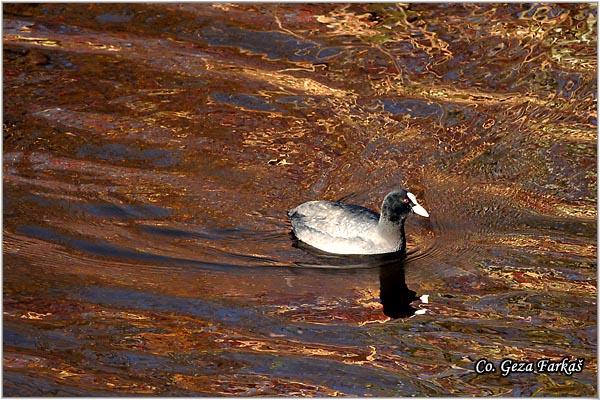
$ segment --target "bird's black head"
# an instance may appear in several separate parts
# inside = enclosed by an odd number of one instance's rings
[[[400,189],[391,192],[384,198],[381,211],[381,214],[384,220],[394,223],[399,223],[412,211],[417,214],[426,217],[430,216],[425,209],[417,203],[416,197],[411,193],[404,189]]]

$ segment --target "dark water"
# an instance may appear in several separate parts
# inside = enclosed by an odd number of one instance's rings
[[[597,79],[597,9],[595,4],[367,4],[3,4],[4,79],[3,150],[3,395],[346,395],[350,396],[503,395],[597,395]],[[407,222],[408,252],[406,258],[340,258],[311,253],[291,239],[285,210],[311,199],[343,200],[377,209],[385,193],[400,186],[409,187],[432,216],[428,219],[413,217]],[[503,359],[535,363],[543,358],[559,362],[566,357],[581,369],[571,375],[559,370],[501,374]],[[479,359],[487,359],[495,372],[476,373]]]

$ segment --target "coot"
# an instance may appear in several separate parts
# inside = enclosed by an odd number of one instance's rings
[[[291,222],[294,235],[303,242],[318,249],[329,253],[353,255],[364,254],[380,254],[406,251],[406,242],[404,230],[404,223],[407,216],[411,211],[424,217],[429,217],[428,213],[417,201],[415,195],[403,189],[390,192],[385,196],[381,209],[381,215],[361,206],[328,201],[310,201],[302,204],[288,212]]]

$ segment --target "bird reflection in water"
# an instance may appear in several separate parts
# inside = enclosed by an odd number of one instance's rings
[[[379,269],[380,291],[380,297],[383,308],[383,313],[390,318],[406,318],[414,315],[417,309],[410,305],[413,301],[418,300],[417,293],[406,286],[405,276],[404,259],[398,259],[396,264],[381,266]]]
[[[383,308],[384,315],[392,319],[412,317],[419,310],[410,304],[419,299],[416,292],[408,288],[405,277],[405,263],[407,254],[403,252],[392,253],[379,255],[367,255],[345,256],[327,253],[319,250],[298,240],[291,233],[293,246],[319,258],[322,264],[298,264],[303,267],[338,270],[372,269],[379,268],[380,298]]]

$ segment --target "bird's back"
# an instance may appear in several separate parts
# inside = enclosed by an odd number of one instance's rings
[[[360,206],[327,201],[309,201],[288,212],[294,232],[297,238],[321,250],[332,253],[345,254],[365,254],[377,252],[374,248],[373,238],[377,236],[377,228],[379,220],[379,214]]]

